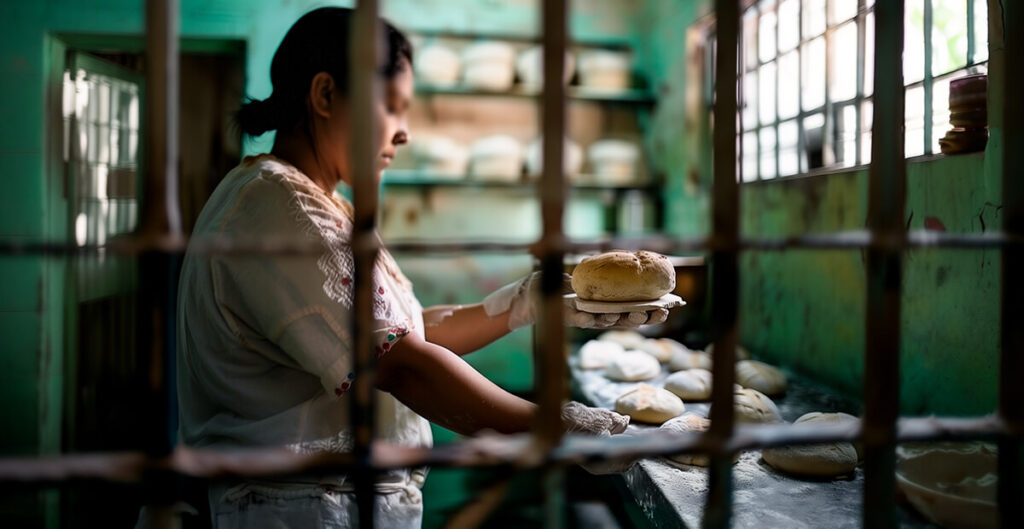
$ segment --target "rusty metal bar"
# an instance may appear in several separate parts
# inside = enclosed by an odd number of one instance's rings
[[[896,248],[869,248],[867,254],[867,283],[864,398],[865,404],[864,421],[865,474],[863,508],[863,526],[873,528],[895,528],[898,524],[895,503],[895,459],[896,423],[899,413],[899,370],[902,263],[901,249]],[[876,3],[875,58],[872,153],[869,177],[868,227],[875,238],[898,241],[905,237],[904,209],[906,193],[904,147],[904,92],[902,66],[904,19],[904,0]]]
[[[543,93],[541,98],[542,150],[543,171],[538,187],[542,219],[542,234],[537,249],[541,265],[543,302],[537,318],[537,341],[534,348],[534,389],[539,405],[535,429],[538,448],[545,453],[557,446],[564,432],[561,416],[561,408],[569,393],[562,294],[565,238],[562,231],[565,203],[568,191],[564,174],[563,151],[566,123],[566,88],[563,82],[567,39],[567,8],[565,0],[549,0],[542,3]],[[542,479],[544,491],[544,527],[555,528],[564,526],[564,467],[549,466]]]
[[[1001,523],[1002,528],[1024,528],[1024,457],[1024,345],[1024,277],[1020,274],[1024,267],[1024,250],[1018,245],[1002,250],[1001,343],[999,413],[1013,436],[1006,436],[1000,441],[998,494]],[[999,2],[1000,12],[993,9],[990,18],[1002,22],[1002,32],[993,31],[994,36],[1002,35],[1004,46],[995,61],[997,75],[1001,73],[1003,114],[1002,178],[1003,230],[1011,236],[1024,236],[1024,161],[1020,158],[1024,148],[1024,106],[1019,97],[1024,91],[1024,75],[1017,61],[1024,55],[1024,9],[1019,2]]]
[[[379,250],[379,239],[374,228],[378,203],[376,175],[376,146],[373,141],[379,137],[380,124],[375,111],[380,95],[377,73],[382,55],[380,51],[382,34],[378,21],[378,5],[376,0],[358,0],[350,23],[349,62],[350,129],[360,133],[350,133],[349,157],[351,170],[350,177],[353,194],[354,220],[351,242],[354,260],[354,291],[352,327],[354,354],[353,372],[357,375],[353,382],[350,414],[354,443],[352,455],[355,465],[351,474],[355,488],[359,527],[372,529],[374,523],[375,483],[376,474],[372,461],[372,449],[374,438],[374,393],[377,377],[371,332],[373,321],[374,270]]]
[[[712,207],[712,239],[719,245],[710,252],[711,334],[714,338],[711,426],[708,435],[712,442],[723,447],[733,434],[733,395],[735,351],[738,335],[738,310],[739,192],[737,180],[737,89],[740,11],[737,0],[715,0],[716,37],[713,170]],[[711,452],[709,470],[709,488],[702,526],[708,529],[725,529],[730,527],[732,503],[732,455],[723,449]]]
[[[531,434],[483,436],[429,448],[412,447],[382,442],[374,442],[371,461],[377,469],[406,468],[427,465],[438,467],[494,467],[514,465],[520,468],[535,468],[547,465],[688,453],[707,453],[718,450],[735,451],[775,446],[859,440],[861,432],[856,425],[740,424],[726,444],[702,434],[678,434],[656,430],[636,436],[598,437],[568,434],[546,459],[526,458],[535,448]],[[178,446],[171,455],[157,456],[136,452],[61,455],[53,457],[0,458],[0,487],[46,487],[68,482],[103,481],[118,483],[135,483],[154,472],[163,476],[182,475],[200,479],[251,478],[307,473],[312,470],[344,472],[353,469],[357,464],[352,453],[298,454],[279,447],[225,451]],[[931,440],[991,440],[1010,433],[1010,426],[999,414],[973,418],[930,417],[904,418],[898,421],[897,438],[899,442]]]

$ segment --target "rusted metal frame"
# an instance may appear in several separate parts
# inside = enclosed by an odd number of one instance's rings
[[[374,395],[377,380],[376,363],[371,333],[374,323],[372,304],[376,288],[374,270],[380,247],[375,225],[378,202],[376,175],[377,147],[374,143],[378,137],[381,126],[376,113],[381,95],[377,72],[382,58],[382,33],[378,20],[378,4],[376,0],[358,0],[350,23],[349,58],[349,92],[351,116],[350,129],[360,133],[350,133],[349,157],[351,170],[350,176],[353,192],[354,220],[351,243],[354,260],[354,293],[351,334],[354,347],[353,372],[357,374],[353,382],[350,403],[351,428],[354,439],[352,455],[354,464],[351,474],[355,488],[359,527],[372,528],[374,523],[375,486],[376,474],[371,458],[375,431]]]
[[[857,13],[854,19],[857,26],[857,48],[856,81],[857,85],[855,93],[855,120],[856,118],[854,144],[855,146],[854,165],[862,165],[862,141],[863,132],[862,128],[863,122],[862,109],[864,97],[864,86],[866,55],[866,19],[867,9],[865,0],[858,0],[858,6]]]
[[[932,154],[932,150],[933,90],[934,75],[932,75],[933,55],[932,43],[933,9],[932,0],[924,0],[924,7],[924,98],[923,121],[924,154]]]
[[[541,13],[544,81],[540,107],[542,131],[543,171],[538,187],[542,221],[542,235],[536,249],[540,260],[542,302],[536,322],[537,340],[534,347],[534,386],[539,405],[534,430],[538,450],[545,454],[560,444],[564,431],[561,416],[561,407],[569,392],[562,299],[565,238],[562,230],[566,197],[568,193],[563,164],[563,150],[566,127],[566,88],[563,82],[567,39],[567,2],[563,0],[549,0],[542,3]],[[543,520],[546,527],[562,527],[564,523],[564,467],[552,465],[545,471],[542,482],[545,493]]]
[[[999,453],[998,499],[1002,528],[1024,528],[1024,457],[1024,356],[1024,279],[1020,272],[1024,267],[1024,248],[1013,246],[1002,250],[1001,345],[999,405],[1000,416],[1012,434],[1000,440]],[[1024,106],[1018,94],[1024,93],[1024,74],[1016,63],[1024,54],[1024,9],[1020,2],[999,2],[1003,12],[993,13],[1002,23],[1003,46],[1002,55],[995,63],[1002,72],[996,71],[997,75],[1001,73],[1003,114],[1002,181],[1003,231],[1012,236],[1024,236],[1024,161],[1020,158],[1024,148]]]
[[[733,436],[725,442],[697,433],[680,434],[655,430],[639,436],[598,437],[568,434],[546,459],[526,458],[535,448],[531,434],[479,437],[429,448],[411,447],[380,441],[374,443],[371,461],[376,469],[406,468],[427,465],[435,467],[501,467],[536,468],[547,465],[689,453],[710,453],[717,450],[736,451],[774,446],[808,444],[859,440],[861,430],[855,425],[814,426],[795,424],[737,425]],[[172,454],[155,456],[139,452],[64,455],[44,458],[30,457],[0,459],[0,487],[41,487],[66,485],[92,481],[136,483],[152,472],[164,476],[179,475],[200,479],[253,478],[305,473],[311,471],[347,472],[356,466],[352,453],[298,454],[282,448],[255,448],[230,451],[195,448],[179,445]],[[917,417],[899,419],[897,432],[899,441],[993,439],[1012,433],[1004,417],[995,414],[979,417]]]
[[[707,434],[712,445],[721,448],[711,452],[709,470],[709,488],[702,526],[709,529],[730,527],[732,496],[732,455],[724,448],[733,433],[733,396],[735,349],[737,344],[738,324],[739,271],[738,266],[739,236],[739,191],[737,179],[737,89],[740,10],[738,0],[715,0],[716,40],[713,171],[712,206],[712,239],[721,245],[711,251],[710,275],[711,279],[711,331],[714,338],[711,428]]]
[[[895,450],[900,388],[899,369],[902,274],[902,246],[905,236],[906,163],[904,159],[904,96],[902,66],[904,19],[904,0],[876,2],[875,61],[872,154],[869,176],[869,195],[867,223],[873,237],[892,241],[893,247],[869,247],[867,254],[867,285],[864,395],[865,409],[863,424],[865,456],[865,474],[863,508],[863,526],[873,528],[897,527],[898,523],[895,504]]]

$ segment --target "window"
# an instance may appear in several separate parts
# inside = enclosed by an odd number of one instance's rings
[[[752,181],[794,175],[825,167],[846,167],[870,163],[874,40],[874,0],[760,0],[744,10],[742,24],[740,131],[741,180]],[[949,127],[948,98],[949,81],[981,67],[988,60],[987,5],[984,0],[906,0],[904,57],[906,157],[939,152],[938,141]]]

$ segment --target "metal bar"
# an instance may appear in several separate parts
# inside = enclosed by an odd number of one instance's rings
[[[435,467],[497,467],[516,465],[520,468],[535,468],[549,465],[687,453],[708,453],[721,450],[736,451],[775,446],[855,441],[861,438],[857,425],[740,424],[726,443],[702,434],[678,434],[654,430],[635,436],[599,437],[567,434],[546,459],[524,457],[534,452],[535,444],[530,434],[480,436],[430,448],[411,447],[380,441],[374,443],[371,462],[378,469],[406,468],[427,465]],[[103,481],[117,483],[135,483],[152,473],[186,476],[198,479],[251,478],[307,473],[313,471],[349,472],[357,464],[352,453],[328,453],[298,454],[279,447],[242,449],[231,451],[195,448],[179,445],[171,454],[159,456],[138,452],[63,455],[52,457],[0,458],[0,487],[51,486],[66,482]],[[1021,439],[1024,434],[1013,431],[1004,417],[995,414],[981,417],[920,417],[899,419],[896,439],[900,442],[932,440],[990,440],[1005,436]]]
[[[924,107],[923,122],[924,154],[931,154],[932,150],[933,90],[933,77],[932,72],[933,56],[932,43],[933,7],[932,0],[924,0],[924,53],[925,57],[924,68]]]
[[[375,112],[380,98],[377,74],[382,55],[380,51],[382,34],[378,19],[378,5],[376,0],[358,0],[350,22],[349,65],[350,128],[361,133],[350,133],[349,158],[351,165],[351,184],[353,193],[354,219],[352,236],[354,297],[352,310],[351,333],[355,350],[353,372],[357,374],[353,382],[350,414],[354,439],[352,456],[355,464],[352,474],[355,489],[359,527],[372,528],[374,524],[375,472],[372,462],[372,448],[374,437],[374,393],[377,377],[375,359],[370,331],[373,327],[374,270],[379,250],[379,239],[374,228],[378,203],[376,175],[376,147],[374,143],[381,126]]]
[[[541,265],[541,286],[543,301],[537,323],[538,340],[534,348],[534,386],[539,405],[535,427],[538,448],[546,453],[558,445],[564,432],[561,416],[561,407],[569,393],[562,297],[565,237],[562,232],[567,186],[564,174],[563,151],[566,126],[566,88],[563,82],[567,39],[567,6],[565,0],[549,0],[542,3],[542,34],[544,82],[541,109],[543,169],[538,189],[541,206],[542,234],[537,250]],[[555,528],[564,526],[564,467],[549,466],[542,479],[544,494],[544,527]]]
[[[711,335],[715,337],[713,359],[713,387],[710,430],[707,435],[715,444],[724,445],[733,434],[733,394],[735,351],[738,329],[738,308],[739,192],[737,180],[737,95],[739,8],[737,0],[715,0],[716,42],[713,169],[712,208],[712,239],[722,245],[712,251],[710,267],[711,317]],[[709,469],[709,488],[702,526],[708,529],[730,527],[732,501],[732,455],[722,449],[711,453]]]
[[[974,0],[964,0],[966,4],[967,41],[967,55],[965,64],[969,66],[973,64],[973,60],[976,49],[976,35],[974,25],[975,23]]]
[[[899,412],[899,359],[902,256],[900,248],[871,247],[867,253],[867,284],[864,396],[865,406],[864,420],[865,475],[863,511],[863,526],[873,528],[898,527],[895,505],[895,458],[896,424]],[[905,237],[904,212],[906,193],[903,126],[904,98],[902,64],[904,21],[904,0],[876,3],[875,61],[872,154],[869,176],[869,197],[867,223],[873,237],[900,243]]]
[[[855,133],[854,143],[855,147],[854,164],[858,166],[862,164],[863,109],[865,68],[866,49],[866,9],[865,0],[858,0],[858,8],[855,20],[857,27],[857,48],[856,81],[857,85],[855,93],[855,117],[856,121],[854,129]]]
[[[1004,529],[1024,527],[1024,446],[1020,438],[1024,430],[1024,384],[1024,328],[1020,323],[1024,317],[1024,278],[1019,274],[1024,264],[1024,249],[1016,245],[1002,251],[1001,341],[999,411],[1001,417],[1015,437],[1005,437],[1000,441],[998,494],[1001,525]],[[1001,54],[997,50],[998,59],[992,61],[996,67],[993,73],[1003,86],[1001,92],[1003,137],[1002,170],[1003,229],[1012,236],[1024,235],[1024,162],[1019,154],[1024,151],[1024,107],[1018,95],[1024,92],[1024,76],[1017,62],[1024,54],[1024,10],[1020,2],[999,2],[1000,11],[992,10],[990,28],[1002,24],[1001,31],[990,31],[990,34],[1001,35],[1004,45]]]

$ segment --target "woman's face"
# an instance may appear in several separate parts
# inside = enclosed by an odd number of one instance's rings
[[[383,83],[384,92],[378,114],[378,118],[381,125],[381,135],[379,139],[377,170],[375,172],[376,181],[380,181],[382,171],[390,165],[394,158],[398,146],[408,143],[410,136],[408,125],[407,116],[413,93],[413,78],[411,66],[406,61],[404,67],[393,77]]]

